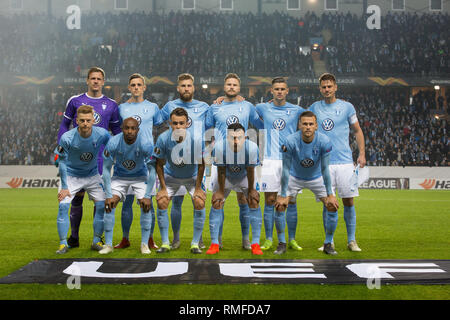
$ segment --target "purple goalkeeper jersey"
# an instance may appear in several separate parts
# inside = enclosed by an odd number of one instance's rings
[[[62,135],[66,132],[70,130],[70,125],[72,122],[73,127],[77,127],[76,121],[77,109],[82,105],[91,105],[94,109],[94,125],[110,131],[115,135],[121,132],[119,111],[117,103],[113,100],[103,95],[101,97],[95,98],[88,96],[86,92],[79,95],[73,96],[68,100],[58,134],[58,143],[59,143]],[[101,175],[102,173],[102,167],[103,161],[102,154],[104,147],[103,145],[100,149],[98,159],[98,170]]]
[[[70,123],[72,123],[74,128],[78,125],[76,123],[77,109],[82,105],[91,105],[94,109],[94,125],[101,127],[107,130],[111,130],[114,135],[121,132],[120,125],[120,119],[117,102],[103,95],[98,98],[93,98],[87,95],[87,93],[83,93],[72,97],[68,100],[64,114],[64,117],[58,133],[58,142],[63,134],[70,129]]]

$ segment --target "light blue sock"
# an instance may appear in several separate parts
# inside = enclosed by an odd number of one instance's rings
[[[169,238],[169,218],[167,213],[167,209],[163,210],[162,210],[158,208],[157,211],[157,216],[158,224],[160,231],[162,242],[162,244],[166,245],[170,245]]]
[[[256,207],[258,208],[249,208],[250,222],[252,233],[252,244],[259,244],[262,224],[262,215],[260,206]]]
[[[288,232],[289,241],[294,240],[296,235],[297,223],[298,220],[297,215],[297,203],[293,204],[289,203],[289,204],[286,211],[286,220]]]
[[[200,210],[194,210],[193,234],[193,238],[191,244],[192,245],[198,245],[199,242],[203,231],[206,214],[205,208],[204,208]]]
[[[275,215],[274,214],[274,206],[272,205],[265,204],[264,211],[264,220],[265,236],[266,240],[272,240],[273,238],[273,228]]]
[[[241,224],[241,228],[242,238],[246,240],[250,239],[249,238],[250,230],[250,221],[249,208],[248,204],[239,204],[239,219]]]
[[[325,206],[323,206],[322,216],[323,220],[323,225],[325,236],[327,232],[327,210]]]
[[[326,232],[325,243],[332,243],[333,241],[334,234],[337,226],[338,220],[338,212],[333,212],[327,211],[325,207],[324,206],[324,210],[326,211]]]
[[[123,203],[122,209],[121,220],[122,225],[123,237],[129,239],[129,234],[133,219],[133,210],[132,208],[134,200],[134,195],[127,195]]]
[[[223,230],[224,218],[224,212],[223,208],[219,210],[221,210],[221,219],[220,223],[219,232],[218,238],[221,239],[222,239]]]
[[[146,212],[141,208],[140,224],[141,226],[141,243],[143,243],[148,244],[152,222],[152,215],[150,212]]]
[[[105,244],[112,246],[113,236],[113,231],[115,223],[115,212],[116,208],[113,208],[109,214],[105,212],[104,219]]]
[[[223,208],[221,209],[216,209],[212,207],[211,208],[209,216],[209,222],[211,241],[214,244],[219,244],[219,237],[221,226],[222,224],[223,226],[223,217],[224,213]]]
[[[275,220],[275,224],[277,232],[277,236],[278,242],[285,243],[286,243],[285,231],[286,225],[286,221],[285,212],[283,211],[281,212],[275,211],[274,216]]]
[[[105,206],[104,201],[98,201],[100,202],[95,202],[95,209],[96,207],[93,225],[94,232],[93,243],[96,243],[101,242],[101,238],[103,234],[104,230],[104,220]]]
[[[182,205],[184,198],[184,196],[174,196],[172,199],[172,205],[170,213],[171,223],[172,224],[173,238],[174,241],[179,240],[180,233],[180,229],[182,217]]]
[[[67,242],[67,235],[69,230],[70,222],[70,221],[68,213],[69,213],[70,203],[60,203],[58,208],[57,223],[57,229],[60,241],[60,244],[68,245]]]
[[[150,231],[150,236],[148,237],[152,238],[153,236],[155,226],[156,222],[156,217],[154,208],[152,198],[151,199],[151,203],[150,212],[152,216],[151,226]]]
[[[348,242],[356,240],[355,236],[356,230],[356,216],[355,207],[353,206],[349,206],[351,207],[344,206],[344,219],[346,224],[347,232]]]

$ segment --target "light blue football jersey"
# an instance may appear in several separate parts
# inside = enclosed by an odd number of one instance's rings
[[[214,135],[217,140],[222,140],[226,138],[227,134],[227,129],[229,125],[237,122],[241,124],[247,132],[249,123],[260,130],[264,125],[257,112],[255,107],[250,103],[246,101],[239,102],[235,101],[233,102],[222,102],[220,105],[214,104],[209,108],[206,119],[206,130],[213,127],[215,128]]]
[[[171,112],[176,108],[180,107],[186,110],[188,114],[188,124],[187,128],[194,139],[202,139],[205,128],[205,123],[206,117],[209,107],[207,103],[193,99],[191,102],[185,102],[181,99],[178,99],[167,102],[161,110],[161,114],[163,121],[168,121],[170,117]]]
[[[338,99],[337,101],[331,104],[327,104],[322,100],[312,104],[309,109],[311,111],[316,115],[319,129],[320,132],[328,136],[328,138],[333,142],[333,150],[330,155],[330,164],[342,164],[353,163],[352,152],[349,143],[349,138],[350,126],[358,121],[354,107],[351,103]]]
[[[119,105],[119,112],[122,124],[124,119],[131,117],[136,119],[138,121],[141,133],[144,133],[147,137],[151,137],[151,143],[155,143],[154,142],[152,131],[154,126],[160,125],[163,121],[159,107],[154,103],[145,100],[139,103],[130,103],[126,102]]]
[[[282,159],[282,155],[279,148],[284,144],[286,137],[297,131],[298,126],[299,116],[306,110],[301,107],[287,102],[284,106],[277,106],[272,102],[256,104],[256,111],[263,120],[264,124],[265,135],[264,158],[269,159],[275,159],[279,160]]]
[[[166,163],[164,167],[164,172],[172,177],[184,179],[193,177],[197,175],[197,165],[202,163],[202,158],[204,145],[202,140],[194,140],[187,130],[185,139],[180,143],[178,143],[172,139],[172,130],[170,129],[161,134],[158,138],[152,154],[152,157],[166,160]]]
[[[54,152],[59,155],[60,159],[66,163],[68,176],[79,177],[89,177],[98,174],[98,164],[97,159],[100,148],[106,145],[110,139],[110,135],[108,131],[100,127],[92,126],[92,134],[87,138],[82,138],[78,132],[78,128],[74,128],[66,132],[62,135],[59,143]]]
[[[103,158],[111,160],[114,164],[114,176],[125,178],[138,177],[147,176],[148,171],[146,166],[149,162],[153,161],[152,157],[153,145],[146,135],[139,131],[136,140],[132,145],[125,143],[123,136],[123,132],[111,138],[107,144],[103,152]]]
[[[321,159],[323,156],[332,152],[332,145],[330,139],[325,135],[316,131],[314,139],[311,143],[305,143],[302,138],[302,131],[297,131],[287,137],[282,149],[284,153],[292,158],[290,171],[290,175],[303,180],[313,180],[322,176],[321,167]]]
[[[260,165],[259,156],[259,150],[257,145],[253,142],[247,139],[245,140],[244,147],[237,152],[234,153],[233,146],[230,146],[227,139],[225,139],[216,142],[213,151],[213,162],[217,167],[226,166],[226,176],[230,181],[241,179],[247,175],[246,167],[255,167]]]

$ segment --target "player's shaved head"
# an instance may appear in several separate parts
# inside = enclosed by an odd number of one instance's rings
[[[130,126],[131,125],[135,125],[133,126],[139,127],[139,123],[136,119],[132,117],[130,117],[126,118],[123,122],[123,126],[126,125]],[[132,124],[131,124],[128,122],[132,122]]]
[[[131,117],[129,117],[124,120],[122,124],[122,128],[123,136],[124,139],[127,144],[131,144],[135,142],[137,138],[137,136],[139,129],[139,123],[135,118]]]

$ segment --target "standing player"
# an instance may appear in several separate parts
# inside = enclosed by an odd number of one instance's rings
[[[179,93],[179,98],[175,100],[167,102],[165,106],[161,110],[161,114],[164,121],[169,121],[170,115],[173,110],[180,107],[186,110],[188,114],[187,130],[196,142],[197,139],[202,139],[205,131],[205,122],[206,116],[209,106],[207,103],[193,99],[195,90],[194,81],[194,77],[188,73],[183,73],[178,76],[177,92]],[[173,240],[171,246],[172,249],[177,249],[180,245],[180,231],[182,216],[182,206],[185,192],[172,198],[172,205],[170,215],[173,234]],[[200,239],[200,247],[202,247],[202,242]]]
[[[246,101],[238,101],[237,97],[240,92],[240,86],[241,82],[239,76],[233,73],[230,73],[225,76],[224,83],[224,88],[225,98],[221,104],[214,104],[209,108],[206,119],[206,129],[214,127],[214,133],[215,141],[223,141],[227,136],[227,128],[230,124],[239,123],[247,130],[249,123],[258,129],[263,128],[263,123],[258,114],[254,106],[250,103]],[[249,237],[250,231],[249,208],[245,195],[241,192],[237,192],[237,197],[239,205],[239,215],[241,224],[242,240],[243,249],[251,250]],[[212,166],[211,171],[211,184],[217,184],[217,167]],[[219,233],[219,242],[221,246],[221,237],[223,225],[221,225],[221,229]]]
[[[169,231],[169,221],[167,210],[169,203],[173,196],[184,194],[184,188],[188,191],[191,196],[194,208],[193,237],[191,244],[191,252],[196,254],[201,253],[199,246],[199,242],[203,231],[205,216],[205,205],[206,195],[204,190],[202,190],[202,181],[205,168],[202,155],[203,153],[203,141],[199,140],[195,141],[186,128],[188,123],[189,116],[186,110],[182,108],[175,108],[170,115],[170,123],[171,129],[166,131],[159,136],[154,149],[153,155],[156,159],[156,169],[160,184],[160,189],[157,194],[156,198],[157,202],[157,218],[162,240],[161,248],[156,251],[160,253],[168,252],[171,249],[168,235]]]
[[[337,223],[337,217],[338,203],[332,191],[329,169],[329,160],[332,147],[330,140],[326,135],[317,132],[317,120],[315,115],[310,111],[305,111],[300,117],[300,130],[288,136],[285,141],[282,147],[283,155],[283,169],[281,183],[281,195],[277,199],[276,207],[278,215],[282,215],[289,202],[289,198],[296,198],[299,191],[305,188],[309,189],[316,195],[316,201],[322,201],[324,205],[323,210],[326,214],[326,237],[324,245],[324,252],[333,255],[337,254],[332,247],[331,243]],[[286,250],[286,244],[284,240],[284,218],[277,221],[277,229],[280,242],[274,254],[283,254]]]
[[[354,188],[351,182],[354,170],[352,151],[349,144],[349,133],[351,128],[355,136],[359,152],[357,163],[362,167],[366,165],[365,152],[365,145],[363,132],[359,124],[354,106],[350,103],[336,98],[337,84],[334,75],[326,73],[319,77],[319,89],[324,99],[316,102],[311,105],[309,109],[316,115],[319,127],[319,131],[327,135],[333,143],[333,150],[330,157],[330,172],[334,193],[336,190],[344,205],[344,219],[346,224],[348,241],[348,249],[351,251],[361,251],[357,244],[355,235],[356,231],[356,215],[353,198],[359,195],[357,188]],[[323,218],[325,227],[326,216],[324,211]],[[322,247],[318,250],[323,250]]]
[[[123,103],[119,106],[119,112],[121,120],[131,117],[136,119],[138,121],[140,134],[145,136],[146,140],[153,144],[154,143],[153,132],[153,126],[159,125],[163,122],[161,116],[159,108],[156,104],[144,99],[144,95],[146,88],[145,78],[140,73],[134,73],[129,78],[128,90],[130,91],[131,97],[127,102]],[[129,234],[133,218],[133,210],[134,194],[130,189],[130,194],[127,195],[123,203],[122,210],[121,219],[123,236],[121,242],[114,247],[115,249],[126,248],[130,246],[129,238]],[[148,245],[151,248],[158,249],[153,239],[153,234],[155,223],[155,214],[153,206],[151,206],[152,223]]]
[[[88,72],[86,81],[88,88],[87,92],[70,98],[67,103],[63,119],[58,134],[58,144],[62,135],[70,129],[70,125],[77,126],[76,117],[78,108],[83,105],[89,105],[94,107],[94,125],[111,131],[114,135],[121,132],[120,125],[118,107],[115,101],[103,95],[102,91],[105,81],[105,73],[101,68],[93,67]],[[68,240],[69,247],[79,247],[79,229],[83,213],[82,205],[84,197],[84,191],[80,190],[73,198],[71,205],[70,215],[71,235]],[[99,173],[102,174],[102,158],[101,154],[103,147],[99,151],[99,155],[97,159]]]
[[[212,205],[210,213],[210,223],[211,245],[206,254],[217,254],[219,251],[219,239],[220,229],[223,224],[224,211],[223,207],[226,199],[232,190],[242,193],[249,204],[249,218],[252,231],[252,242],[251,246],[252,254],[259,255],[263,254],[260,248],[259,243],[262,221],[261,210],[259,204],[259,194],[255,188],[256,183],[255,178],[255,167],[259,165],[259,153],[258,146],[245,138],[245,129],[241,123],[233,123],[228,126],[227,139],[216,141],[214,148],[214,163],[217,167],[217,180],[212,182],[213,195],[212,200]]]
[[[102,250],[101,237],[103,233],[103,223],[105,195],[102,186],[102,181],[98,171],[98,164],[97,157],[100,149],[106,145],[111,135],[105,129],[93,126],[95,121],[93,107],[85,105],[78,107],[76,121],[78,127],[72,129],[63,134],[55,151],[59,158],[59,170],[61,181],[61,186],[58,196],[59,205],[57,221],[57,227],[60,240],[60,245],[57,254],[65,254],[68,250],[68,246],[67,235],[69,227],[69,220],[68,213],[70,204],[76,193],[83,189],[87,191],[89,198],[95,202],[94,229],[94,238],[91,248],[98,251]]]
[[[152,222],[152,216],[149,212],[151,207],[151,192],[155,183],[155,170],[151,155],[153,148],[152,142],[146,134],[141,134],[138,121],[134,118],[129,117],[124,120],[122,126],[123,133],[117,135],[110,139],[103,153],[104,161],[103,166],[103,180],[106,193],[105,208],[106,214],[104,219],[105,231],[105,247],[98,253],[103,254],[107,254],[113,251],[112,243],[115,218],[115,208],[119,201],[124,201],[130,188],[137,197],[141,208],[141,245],[140,249],[142,254],[150,254],[150,250],[148,244]],[[111,168],[114,163],[114,174],[111,180]]]
[[[272,85],[271,92],[273,96],[273,101],[256,105],[256,110],[264,122],[265,134],[265,146],[260,181],[261,191],[265,192],[264,222],[266,239],[261,249],[266,251],[272,247],[272,240],[274,220],[284,219],[284,212],[282,217],[276,212],[274,212],[274,207],[277,195],[280,191],[280,184],[282,169],[282,155],[280,152],[280,148],[284,143],[287,136],[297,131],[299,118],[305,109],[287,102],[286,97],[289,92],[288,86],[284,77],[277,77],[272,80]],[[297,221],[297,211],[296,198],[293,198],[289,206],[287,219],[290,221]],[[289,230],[290,235],[289,247],[297,250],[301,250],[295,239],[295,228],[293,231]],[[278,229],[278,234],[282,231]]]

